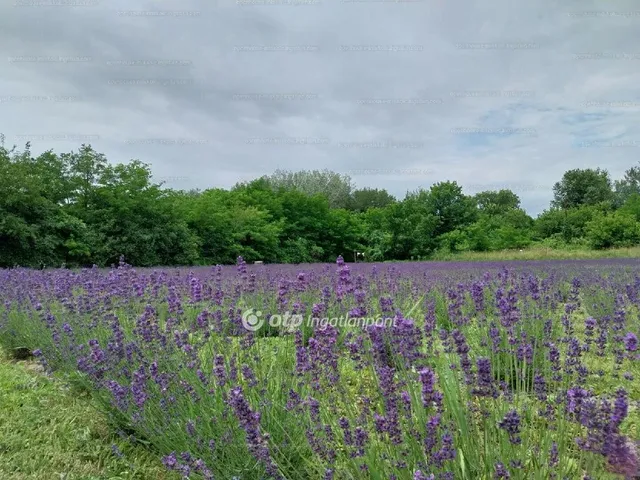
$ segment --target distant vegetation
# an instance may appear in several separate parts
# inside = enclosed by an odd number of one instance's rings
[[[576,169],[567,171],[554,187],[554,198],[548,210],[534,219],[521,208],[519,197],[512,190],[486,191],[469,197],[455,181],[444,181],[406,194],[400,201],[383,189],[356,188],[348,176],[329,171],[278,172],[231,188],[183,191],[166,188],[154,182],[150,166],[135,159],[127,164],[112,164],[90,146],[82,145],[78,151],[57,154],[50,150],[33,158],[28,144],[23,152],[0,147],[0,267],[109,265],[117,263],[121,254],[135,266],[230,264],[240,255],[248,261],[294,263],[333,261],[339,254],[352,261],[354,252],[363,252],[365,260],[374,261],[448,258],[476,252],[494,252],[507,249],[558,250],[598,250],[629,247],[640,244],[640,167],[631,167],[620,180],[612,181],[607,171],[599,169]]]

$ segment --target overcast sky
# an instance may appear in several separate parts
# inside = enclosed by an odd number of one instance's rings
[[[640,6],[635,1],[593,2],[586,0],[560,2],[499,0],[358,1],[324,0],[154,0],[0,0],[0,130],[9,146],[31,141],[33,153],[72,151],[87,142],[114,163],[136,158],[151,164],[156,178],[175,188],[227,187],[280,169],[329,169],[351,175],[357,186],[384,187],[401,199],[407,191],[445,180],[457,180],[469,194],[488,189],[512,188],[533,216],[549,206],[553,184],[570,168],[603,166],[616,178],[640,159]]]

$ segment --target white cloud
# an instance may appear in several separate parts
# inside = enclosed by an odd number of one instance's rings
[[[547,207],[553,183],[569,168],[605,166],[615,177],[637,162],[639,146],[578,146],[584,141],[640,142],[639,106],[585,105],[585,102],[639,102],[640,50],[636,51],[640,21],[632,1],[618,2],[614,10],[625,15],[579,14],[604,8],[600,2],[572,2],[562,7],[548,0],[524,4],[498,0],[489,3],[469,0],[410,2],[319,2],[303,5],[239,5],[231,0],[149,1],[119,0],[78,7],[0,6],[0,128],[9,143],[19,143],[17,135],[100,135],[92,144],[114,162],[137,158],[150,164],[158,177],[177,177],[176,188],[228,186],[277,169],[328,168],[343,172],[360,169],[398,170],[422,169],[430,172],[354,176],[360,186],[386,187],[395,195],[442,180],[455,180],[470,187],[513,188],[532,215]],[[248,144],[247,138],[271,139],[285,137],[329,138],[329,145]],[[422,148],[343,148],[337,142],[412,142]],[[537,134],[451,134],[452,128],[533,129]],[[77,149],[78,141],[32,141],[32,151]],[[296,94],[316,94],[318,99],[236,99],[238,94]],[[113,60],[181,60],[183,65],[106,65]],[[184,144],[132,144],[128,139],[151,138],[182,139]],[[423,99],[421,103],[364,104],[358,100],[369,99]],[[123,14],[117,11],[173,10],[173,17]],[[20,56],[57,56],[67,61],[15,61]],[[601,58],[574,59],[575,54],[598,54]],[[91,57],[91,61],[69,61],[69,57]],[[369,51],[356,51],[353,45],[369,45]],[[137,84],[123,85],[122,80],[135,80]],[[494,48],[479,48],[477,44],[492,44]],[[59,96],[77,97],[60,102]]]

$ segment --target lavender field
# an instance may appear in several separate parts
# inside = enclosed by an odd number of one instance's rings
[[[640,427],[640,261],[630,260],[542,262],[346,264],[340,256],[335,264],[287,265],[246,265],[240,257],[236,266],[180,269],[136,269],[123,262],[114,269],[56,270],[0,269],[0,346],[16,355],[32,352],[48,372],[88,390],[118,432],[144,441],[176,475],[194,479],[400,479],[638,479]]]

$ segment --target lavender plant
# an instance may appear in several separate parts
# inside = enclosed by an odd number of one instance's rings
[[[48,372],[83,385],[109,417],[115,429],[144,441],[161,456],[165,467],[193,479],[495,479],[634,478],[638,473],[638,454],[640,385],[639,320],[640,276],[636,265],[622,261],[545,263],[349,265],[340,257],[334,265],[248,265],[239,257],[237,266],[194,269],[134,269],[122,260],[117,268],[41,271],[18,269],[0,271],[0,343],[6,351],[32,351]],[[348,318],[390,319],[385,323],[354,324]],[[308,320],[343,318],[340,324]]]

